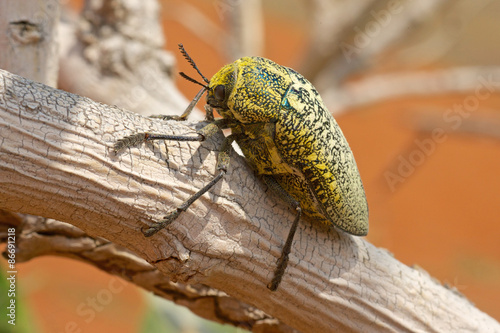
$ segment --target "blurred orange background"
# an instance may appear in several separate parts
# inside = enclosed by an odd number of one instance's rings
[[[344,109],[335,117],[352,147],[364,183],[370,210],[370,231],[367,239],[376,246],[386,248],[399,260],[408,265],[417,264],[440,281],[454,287],[487,314],[500,321],[500,240],[500,84],[495,92],[480,101],[456,129],[444,120],[445,113],[475,96],[475,91],[445,91],[441,93],[421,95],[416,94],[402,95]],[[24,297],[27,312],[33,317],[39,332],[78,332],[64,326],[73,320],[83,332],[138,332],[143,328],[149,302],[135,286],[124,283],[122,291],[112,293],[112,298],[104,309],[95,312],[95,318],[87,323],[76,309],[90,297],[96,297],[103,290],[110,290],[115,278],[87,265],[66,259],[54,258],[39,258],[18,266],[19,288]],[[500,66],[500,1],[483,1],[484,5],[476,14],[465,19],[449,11],[446,17],[431,17],[423,24],[408,28],[410,32],[400,41],[384,49],[366,71],[359,71],[347,78],[348,82],[355,83],[371,76],[389,73],[412,73],[457,67]],[[302,1],[263,3],[265,41],[262,55],[300,72],[307,67],[304,62],[310,42],[311,25]],[[174,16],[173,8],[185,8],[186,4],[194,6],[224,31],[227,22],[221,20],[216,8],[217,1],[193,1],[170,0],[161,2],[167,48],[176,56],[179,71],[194,72],[176,49],[182,42],[203,73],[209,78],[223,65],[233,60],[225,58],[227,53],[196,35]],[[422,62],[421,55],[426,53],[427,40],[438,29],[452,29],[455,42],[432,61]],[[200,88],[184,80],[178,80],[178,86],[189,100]],[[432,129],[443,129],[442,140],[432,140]],[[413,50],[402,62],[401,50]],[[74,1],[71,8],[81,8],[81,1]],[[492,127],[493,132],[481,129]]]

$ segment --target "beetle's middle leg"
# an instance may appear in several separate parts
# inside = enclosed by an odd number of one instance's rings
[[[278,259],[277,266],[275,270],[274,275],[272,280],[267,286],[271,291],[275,291],[278,287],[281,281],[285,271],[288,264],[289,256],[293,239],[302,213],[302,210],[299,202],[295,199],[287,192],[281,186],[272,176],[264,176],[264,180],[270,189],[279,195],[293,208],[298,212],[290,228],[285,244],[284,244],[280,258]]]
[[[217,166],[218,174],[206,185],[178,207],[171,212],[162,219],[152,226],[145,230],[143,232],[146,237],[150,237],[173,222],[181,213],[187,210],[189,206],[221,180],[226,173],[230,162],[230,157],[231,145],[235,138],[236,137],[229,135],[223,142],[217,158]]]
[[[236,139],[236,135],[229,135],[223,142],[217,158],[217,169],[219,172],[209,183],[193,195],[186,201],[167,215],[161,220],[143,232],[146,237],[150,237],[173,222],[182,212],[187,210],[188,207],[217,183],[226,174],[230,160],[231,143]],[[183,141],[203,141],[217,132],[221,128],[227,128],[227,121],[223,119],[219,119],[207,125],[198,131],[196,136],[184,136],[157,134],[145,132],[146,133],[139,133],[125,137],[117,141],[114,146],[114,151],[116,152],[124,148],[130,147],[146,141],[160,140]]]

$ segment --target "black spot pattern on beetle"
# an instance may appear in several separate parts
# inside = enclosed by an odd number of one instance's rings
[[[304,77],[293,70],[279,65],[269,60],[257,57],[253,58],[242,58],[246,65],[239,70],[235,85],[234,102],[232,110],[233,117],[243,121],[232,126],[232,132],[241,134],[237,141],[250,165],[258,173],[272,176],[283,188],[298,201],[306,214],[323,222],[335,225],[346,232],[356,235],[365,235],[368,230],[368,210],[363,187],[353,155],[341,130],[333,117],[326,108],[316,89]]]

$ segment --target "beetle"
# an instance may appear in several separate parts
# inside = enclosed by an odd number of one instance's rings
[[[278,288],[287,266],[292,243],[300,218],[304,214],[315,220],[356,236],[365,236],[368,232],[368,208],[364,189],[353,154],[339,126],[324,104],[318,92],[310,82],[294,70],[277,64],[270,60],[260,57],[244,57],[222,67],[209,81],[200,71],[180,43],[180,52],[203,79],[205,83],[201,83],[181,72],[181,76],[203,87],[181,116],[162,116],[163,119],[185,120],[203,94],[207,91],[207,117],[211,122],[197,132],[197,136],[179,136],[149,133],[139,133],[118,140],[114,145],[115,153],[123,148],[132,146],[144,141],[158,140],[203,141],[221,129],[231,129],[231,134],[225,137],[217,158],[217,175],[204,187],[158,222],[142,232],[148,238],[171,223],[196,200],[225,176],[230,163],[231,144],[236,141],[248,163],[264,181],[271,190],[280,195],[296,212],[271,281],[267,286],[272,292]],[[222,118],[214,119],[211,108],[216,109]]]

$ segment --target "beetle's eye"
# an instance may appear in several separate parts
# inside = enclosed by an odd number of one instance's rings
[[[214,90],[214,94],[215,98],[219,101],[224,101],[225,99],[225,86],[223,85],[217,85]]]

